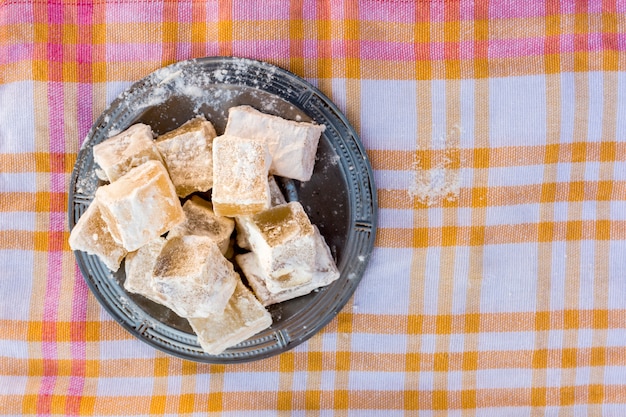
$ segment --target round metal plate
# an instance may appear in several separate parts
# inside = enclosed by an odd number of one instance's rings
[[[79,153],[71,178],[69,197],[69,224],[71,229],[93,199],[96,189],[103,183],[96,177],[92,146],[136,123],[147,123],[157,135],[172,130],[200,113],[213,123],[219,135],[224,131],[229,107],[248,104],[264,112],[299,121],[314,121],[327,127],[320,140],[314,174],[307,183],[289,180],[279,181],[289,200],[299,200],[328,243],[341,273],[337,281],[308,295],[267,307],[273,318],[273,325],[250,339],[228,349],[220,355],[210,355],[203,352],[187,321],[166,308],[136,294],[127,293],[124,289],[124,265],[114,274],[97,258],[79,251],[75,252],[78,265],[91,291],[101,304],[122,326],[139,339],[167,353],[193,361],[224,364],[249,361],[269,357],[290,349],[308,339],[334,318],[351,297],[360,281],[372,251],[376,230],[377,200],[371,167],[366,153],[356,133],[345,117],[330,100],[308,82],[287,71],[264,62],[232,57],[210,57],[180,62],[158,70],[133,85],[116,99],[94,124]]]

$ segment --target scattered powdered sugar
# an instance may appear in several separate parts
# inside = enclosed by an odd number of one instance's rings
[[[75,188],[75,192],[82,195],[87,196],[91,196],[95,195],[96,189],[98,188],[99,182],[95,170],[88,170],[84,176],[79,176],[76,182]]]
[[[460,157],[459,143],[462,130],[461,126],[455,126],[446,136],[434,138],[431,142],[432,149],[418,149],[413,167],[414,171],[412,183],[408,190],[409,197],[416,199],[419,203],[428,206],[436,205],[446,201],[456,201],[459,195],[461,186]],[[429,164],[424,164],[422,159],[427,157],[431,159]],[[427,170],[424,165],[431,166]]]

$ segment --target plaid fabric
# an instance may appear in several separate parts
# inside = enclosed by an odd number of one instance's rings
[[[586,1],[343,1],[339,0],[205,1],[11,1],[0,2],[0,365],[0,415],[204,415],[209,412],[233,416],[311,410],[313,415],[387,416],[407,414],[473,416],[619,416],[626,411],[626,5],[623,0]],[[78,148],[98,115],[129,84],[160,67],[179,60],[210,55],[232,55],[267,60],[310,80],[337,103],[358,131],[371,159],[379,192],[379,231],[371,263],[351,302],[321,333],[286,354],[245,365],[217,366],[192,363],[164,355],[133,338],[106,314],[86,287],[68,245],[67,190]]]

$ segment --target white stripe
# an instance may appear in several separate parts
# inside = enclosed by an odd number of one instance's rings
[[[35,144],[34,121],[34,109],[40,107],[34,105],[33,82],[27,81],[4,84],[0,90],[0,103],[4,103],[0,112],[0,153],[19,153],[34,152],[36,149]]]
[[[376,334],[354,333],[351,336],[351,350],[355,352],[382,353],[395,353],[402,354],[406,352],[406,343],[407,336],[404,334]],[[404,317],[399,316],[398,319],[404,321]],[[392,319],[390,319],[390,327],[393,327]]]
[[[478,345],[478,349],[485,352],[502,351],[533,350],[535,341],[535,333],[531,331],[525,332],[483,332],[478,335],[479,339]]]
[[[489,176],[488,185],[492,187],[520,186],[543,183],[543,175],[545,167],[542,165],[529,165],[527,166],[495,167],[489,168]]]
[[[102,341],[99,343],[101,360],[111,360],[132,358],[147,359],[151,359],[155,357],[156,349],[143,342],[135,338],[126,340],[108,341]]]
[[[626,71],[622,71],[617,73],[617,93],[616,97],[621,98],[616,100],[615,105],[617,106],[616,135],[616,141],[626,141],[626,99],[624,99],[626,96]]]
[[[10,230],[31,231],[35,231],[35,221],[36,213],[30,212],[4,212],[0,217],[0,230]]]
[[[489,80],[489,138],[491,147],[522,146],[544,145],[546,141],[546,80],[544,75],[535,76],[493,78]]]
[[[476,371],[476,389],[508,389],[523,388],[532,386],[532,379],[533,369],[522,369],[513,368],[509,369],[482,369]]]
[[[407,190],[413,184],[414,178],[414,171],[412,170],[403,171],[387,170],[374,170],[374,177],[375,183],[378,189],[389,190]],[[409,196],[407,191],[406,198],[408,201]]]
[[[349,375],[349,389],[354,390],[394,391],[402,391],[404,388],[404,372],[376,372],[352,371]]]
[[[588,122],[587,142],[599,142],[602,138],[602,130],[603,112],[606,100],[604,93],[604,74],[601,72],[588,72],[589,94],[589,102],[588,107],[589,111]],[[612,107],[615,103],[608,103]]]
[[[16,395],[21,396],[27,393],[26,388],[27,382],[29,378],[25,376],[2,375],[2,382],[0,385],[0,397],[6,395]]]
[[[370,149],[401,150],[415,150],[416,146],[417,119],[416,100],[416,82],[410,81],[361,80],[361,137]],[[386,109],[394,109],[392,114]]]
[[[488,206],[486,211],[485,226],[511,225],[518,224],[538,223],[540,219],[540,206],[537,204],[526,204],[522,205],[496,206]]]
[[[97,396],[151,396],[153,393],[153,386],[155,379],[154,377],[110,377],[101,377],[98,378],[98,385],[96,393]]]
[[[279,389],[279,374],[275,372],[250,372],[242,379],[240,373],[231,372],[227,372],[224,374],[223,385],[223,390],[226,392],[253,391],[264,391],[277,392]]]
[[[536,243],[519,243],[517,244],[487,245],[484,247],[483,266],[484,276],[482,281],[481,302],[481,312],[514,312],[533,311],[535,307],[537,283],[538,258],[537,247]]]
[[[34,255],[33,251],[5,250],[0,250],[0,265],[2,265],[2,277],[0,280],[0,293],[3,299],[0,303],[0,319],[5,320],[14,320],[23,321],[28,320],[30,307],[30,295],[32,291]],[[6,300],[11,300],[11,302],[6,302]]]
[[[0,339],[0,358],[19,359],[29,359],[28,346],[28,342],[18,340],[14,340]],[[0,359],[1,361],[5,359]]]
[[[367,314],[407,314],[411,295],[409,291],[410,283],[407,277],[407,272],[411,269],[412,249],[397,249],[377,248],[373,251],[371,259],[360,284],[357,288],[354,296],[353,307],[357,312]]]
[[[37,191],[36,180],[36,173],[2,173],[0,176],[0,192],[22,192],[33,193]]]
[[[412,233],[413,223],[413,210],[395,209],[380,208],[379,210],[378,223],[378,228],[397,228],[410,229],[405,233]]]
[[[574,80],[575,73],[563,73],[559,75],[561,82],[561,86],[560,93],[561,97],[560,110],[560,143],[573,143],[575,122],[576,92]]]

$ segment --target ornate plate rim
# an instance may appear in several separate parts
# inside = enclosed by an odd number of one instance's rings
[[[70,181],[68,212],[70,231],[90,201],[88,192],[81,192],[78,182],[81,177],[82,169],[94,143],[104,139],[114,126],[119,127],[134,114],[126,102],[140,98],[164,83],[177,71],[201,71],[211,85],[258,88],[275,95],[295,106],[316,121],[328,125],[324,136],[336,153],[347,183],[350,203],[350,228],[339,267],[341,274],[337,282],[339,292],[321,313],[319,303],[312,303],[309,313],[321,314],[312,326],[295,321],[288,330],[269,328],[273,332],[263,337],[254,337],[218,355],[210,355],[202,352],[195,336],[153,320],[130,299],[124,296],[125,292],[118,281],[110,278],[111,272],[95,257],[79,251],[74,252],[80,270],[91,292],[106,311],[124,328],[140,340],[165,353],[192,361],[217,364],[238,363],[264,359],[291,349],[307,340],[328,324],[349,301],[361,280],[373,249],[377,226],[377,193],[368,156],[355,130],[334,103],[319,90],[301,77],[267,62],[245,58],[214,56],[181,61],[156,70],[130,86],[115,99],[99,117],[90,130],[78,154]],[[288,83],[289,87],[286,93],[276,89],[275,83],[282,88]],[[260,87],[259,78],[265,81]],[[328,294],[323,300],[333,296]]]

